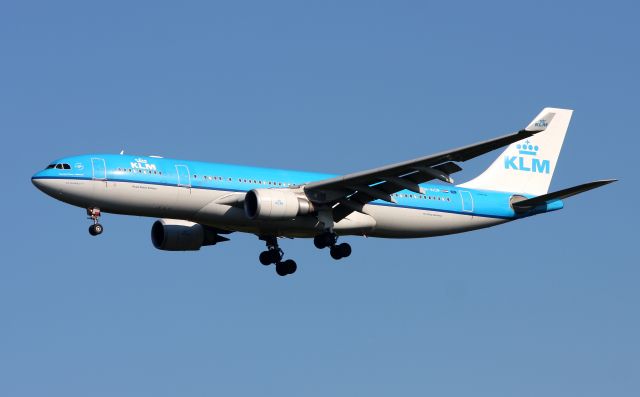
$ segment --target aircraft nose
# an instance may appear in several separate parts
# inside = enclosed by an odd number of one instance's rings
[[[50,195],[52,194],[52,188],[48,182],[47,184],[47,179],[43,177],[43,173],[42,171],[33,175],[31,179],[32,184],[37,188],[43,192]]]
[[[41,190],[44,184],[41,178],[41,172],[37,172],[31,177],[31,181],[34,186]]]

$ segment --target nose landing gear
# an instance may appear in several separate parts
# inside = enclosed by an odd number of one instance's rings
[[[89,233],[93,236],[100,235],[103,231],[103,226],[99,223],[99,219],[101,215],[100,209],[93,207],[87,209],[88,219],[92,219],[93,223],[89,228]]]
[[[262,252],[259,256],[260,263],[266,266],[273,264],[275,264],[277,274],[281,276],[285,276],[296,272],[297,266],[296,262],[290,259],[282,261],[284,253],[279,247],[276,237],[265,237],[260,239],[265,241],[267,246],[267,250]]]

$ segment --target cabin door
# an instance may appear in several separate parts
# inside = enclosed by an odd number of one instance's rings
[[[176,165],[177,177],[177,183],[178,187],[191,188],[190,176],[190,172],[188,166],[184,165]]]
[[[468,191],[460,191],[461,198],[462,202],[462,211],[467,212],[473,212],[474,206],[474,204],[472,194]]]
[[[92,179],[97,180],[101,180],[106,181],[107,177],[106,176],[106,167],[105,160],[101,158],[93,158],[91,159],[92,167]]]

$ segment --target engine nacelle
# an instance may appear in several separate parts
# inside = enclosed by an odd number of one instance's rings
[[[216,233],[206,229],[206,227],[200,224],[181,220],[169,219],[161,219],[154,222],[151,231],[151,239],[154,247],[160,250],[173,251],[194,251],[198,250],[203,246],[216,244],[219,241],[227,240],[226,238],[218,236]]]
[[[305,197],[291,190],[279,189],[253,189],[246,194],[244,201],[244,207],[246,215],[251,219],[278,220],[290,219],[300,215],[311,214],[314,210],[313,204]]]

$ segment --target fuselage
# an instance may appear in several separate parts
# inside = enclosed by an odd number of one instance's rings
[[[149,156],[96,154],[63,158],[55,161],[47,168],[35,174],[31,180],[40,190],[61,201],[83,208],[99,207],[103,212],[162,218],[183,219],[224,230],[292,237],[313,237],[323,229],[314,215],[299,216],[292,219],[275,221],[250,220],[242,207],[229,205],[227,197],[254,189],[298,189],[306,183],[331,178],[336,175],[171,159]],[[365,205],[362,212],[355,212],[335,224],[334,229],[337,234],[400,238],[428,237],[462,232],[491,226],[521,218],[510,206],[512,193],[468,189],[442,184],[422,184],[424,195],[406,190],[392,195],[395,203],[378,200]],[[562,201],[557,201],[543,210],[528,213],[527,216],[562,208]]]

